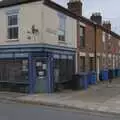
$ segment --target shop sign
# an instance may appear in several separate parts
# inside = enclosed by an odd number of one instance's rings
[[[28,57],[28,53],[15,53],[15,58],[19,58],[17,57],[21,58],[24,57]]]
[[[2,53],[1,55],[0,53],[0,58],[12,58],[13,56],[13,54],[11,53]]]

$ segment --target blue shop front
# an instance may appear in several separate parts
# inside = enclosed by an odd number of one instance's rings
[[[57,83],[61,84],[63,86],[71,80],[74,73],[75,67],[75,49],[71,48],[61,47],[57,46],[53,46],[44,44],[45,45],[22,45],[2,46],[0,48],[0,90],[3,91],[26,92],[24,93],[51,93],[56,91]]]

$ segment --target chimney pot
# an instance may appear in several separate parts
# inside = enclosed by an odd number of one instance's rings
[[[91,20],[101,25],[102,23],[102,17],[100,12],[95,12],[97,13],[92,13],[92,16],[90,18]]]
[[[72,12],[79,16],[82,16],[82,4],[81,0],[69,0],[68,5],[68,9]]]
[[[111,22],[109,21],[103,21],[103,27],[109,30],[111,30]]]

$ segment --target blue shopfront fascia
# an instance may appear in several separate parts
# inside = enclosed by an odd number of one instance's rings
[[[54,59],[62,59],[75,58],[75,49],[71,48],[56,46],[49,45],[45,44],[35,45],[37,44],[32,45],[28,45],[29,44],[25,45],[18,45],[4,46],[0,46],[0,60],[7,60],[28,59],[29,67],[29,85],[30,85],[29,89],[29,93],[31,93],[31,94],[35,92],[34,90],[35,90],[36,73],[35,64],[35,58],[46,58],[48,63],[48,76],[47,74],[48,81],[48,85],[47,83],[48,91],[46,92],[50,93],[53,92],[53,71]]]
[[[37,48],[35,49],[40,48],[46,48],[53,49],[66,50],[70,50],[75,51],[75,48],[68,47],[60,46],[53,45],[47,44],[23,44],[19,45],[21,44],[18,44],[14,45],[0,45],[0,49],[18,49],[16,50],[25,49],[28,51],[29,51],[33,48]]]
[[[28,58],[30,52],[31,53],[32,53],[33,56],[39,56],[43,55],[42,56],[46,54],[44,53],[48,53],[48,52],[53,54],[54,55],[62,54],[63,55],[73,55],[75,54],[75,50],[77,49],[73,48],[65,47],[61,46],[57,46],[46,44],[24,44],[22,45],[6,45],[0,46],[0,59],[4,59],[5,57],[5,59],[9,58],[7,59],[16,58]]]

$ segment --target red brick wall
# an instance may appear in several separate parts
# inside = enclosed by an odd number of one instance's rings
[[[77,44],[78,48],[78,55],[80,51],[81,52],[84,52],[86,55],[86,62],[85,60],[86,64],[85,68],[86,66],[86,71],[90,70],[89,69],[89,53],[90,53],[94,54],[95,52],[95,46],[94,48],[95,44],[95,30],[93,25],[87,24],[86,23],[85,30],[85,47],[83,48],[80,47],[80,36],[79,38],[80,34],[80,26],[78,23],[78,38],[77,42],[78,46]],[[80,60],[78,56],[78,66],[80,66],[81,62],[80,64]],[[95,59],[93,62],[95,63]],[[95,69],[95,65],[93,65],[94,67]],[[80,69],[79,70],[80,72]]]

